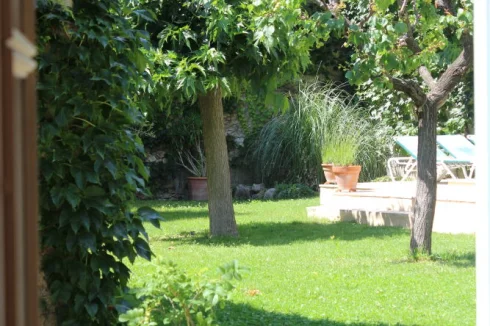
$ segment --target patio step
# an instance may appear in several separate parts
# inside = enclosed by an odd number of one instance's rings
[[[358,209],[340,209],[340,217],[339,214],[339,210],[332,209],[327,206],[321,205],[322,206],[307,207],[307,216],[310,218],[326,219],[335,222],[341,221],[346,222],[354,222],[362,224],[367,224],[373,226],[389,226],[410,228],[409,213],[402,211],[373,211]]]
[[[308,217],[320,218],[332,221],[354,221],[360,223],[364,223],[375,226],[396,226],[410,228],[409,214],[412,210],[416,190],[414,182],[386,182],[382,183],[370,183],[358,184],[357,193],[337,192],[334,186],[320,185],[320,206],[307,208]],[[463,181],[438,184],[436,210],[433,225],[433,232],[459,234],[457,233],[474,234],[477,227],[477,219],[480,215],[477,210],[475,199],[477,196],[473,181]]]
[[[360,224],[367,224],[371,226],[388,226],[397,227],[410,228],[410,222],[409,213],[405,211],[374,211],[355,209],[340,209],[340,221],[347,221],[356,222]]]

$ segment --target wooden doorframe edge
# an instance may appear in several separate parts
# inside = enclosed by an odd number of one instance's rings
[[[37,96],[36,92],[37,74],[32,72],[22,83],[24,105],[23,129],[24,127],[23,151],[24,189],[26,197],[25,206],[25,228],[24,232],[26,243],[25,261],[26,273],[26,288],[29,293],[26,295],[27,325],[38,326],[39,324],[40,309],[39,304],[38,278],[40,265],[38,259],[40,255],[38,228],[39,223],[38,174],[37,139]],[[25,36],[36,46],[36,32],[35,21],[36,17],[34,1],[30,0],[23,0],[21,7],[21,29]]]

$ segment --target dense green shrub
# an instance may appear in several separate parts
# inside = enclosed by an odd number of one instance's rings
[[[118,317],[114,298],[125,290],[131,272],[122,259],[133,262],[137,256],[150,260],[151,254],[143,222],[148,221],[159,227],[160,216],[148,208],[142,208],[133,214],[129,206],[136,192],[143,192],[148,174],[142,160],[144,152],[141,140],[133,134],[132,128],[142,121],[141,111],[145,103],[140,96],[144,93],[141,85],[147,84],[146,61],[140,49],[147,35],[131,28],[123,13],[127,12],[123,2],[106,0],[74,0],[73,12],[48,1],[38,1],[39,82],[38,87],[40,180],[40,222],[42,257],[42,268],[60,325],[114,325]]]
[[[278,184],[275,186],[276,192],[274,198],[279,199],[293,199],[311,197],[316,195],[316,192],[307,186],[303,184]]]
[[[119,317],[119,321],[128,323],[128,326],[193,325],[216,325],[215,309],[218,304],[223,304],[229,297],[231,292],[235,287],[232,280],[241,280],[243,273],[248,269],[238,265],[237,260],[223,266],[218,269],[220,275],[219,279],[208,279],[205,274],[200,274],[195,277],[191,277],[177,269],[176,265],[172,263],[155,263],[156,269],[154,273],[146,277],[141,287],[131,291],[137,298],[141,300],[137,306],[127,311]]]
[[[152,108],[146,118],[153,125],[151,129],[153,135],[141,137],[145,147],[152,150],[157,149],[165,149],[173,156],[182,150],[192,148],[197,140],[202,138],[202,124],[198,108],[196,104],[186,103],[175,103],[172,109],[168,108],[164,105],[164,111],[158,111]]]

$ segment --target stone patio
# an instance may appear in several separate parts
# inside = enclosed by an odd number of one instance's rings
[[[356,192],[336,192],[336,185],[320,185],[320,206],[308,207],[307,212],[308,217],[326,219],[333,221],[348,221],[377,226],[388,226],[410,228],[410,215],[412,208],[412,202],[415,195],[415,182],[381,182],[379,183],[359,183]],[[433,232],[448,233],[464,233],[471,234],[475,232],[477,216],[475,198],[475,186],[473,181],[456,180],[438,184],[436,211],[433,228]]]

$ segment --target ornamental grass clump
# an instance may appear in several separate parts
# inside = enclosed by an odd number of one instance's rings
[[[322,163],[332,163],[335,165],[345,166],[352,165],[356,163],[362,164],[363,162],[359,160],[359,154],[361,151],[372,152],[376,143],[375,139],[371,135],[374,131],[375,124],[368,119],[360,110],[344,109],[332,113],[329,131],[322,140],[321,150],[322,156]]]
[[[188,171],[194,176],[199,177],[206,177],[206,160],[205,155],[199,141],[197,141],[196,146],[195,154],[188,150],[187,151],[179,152],[178,164],[183,167]]]
[[[352,165],[355,161],[357,152],[360,144],[354,135],[338,135],[341,137],[332,137],[329,142],[328,140],[323,148],[322,146],[322,163],[331,163],[335,165],[345,166]]]
[[[291,95],[291,107],[286,113],[278,115],[265,124],[253,144],[252,157],[260,174],[265,181],[278,181],[296,183],[302,183],[312,186],[322,183],[322,176],[321,163],[330,163],[339,159],[339,164],[359,164],[364,165],[360,180],[370,180],[376,177],[387,174],[385,165],[391,142],[391,138],[386,127],[380,122],[375,122],[370,115],[355,104],[352,97],[339,86],[317,82],[311,83],[300,83],[298,93]]]

